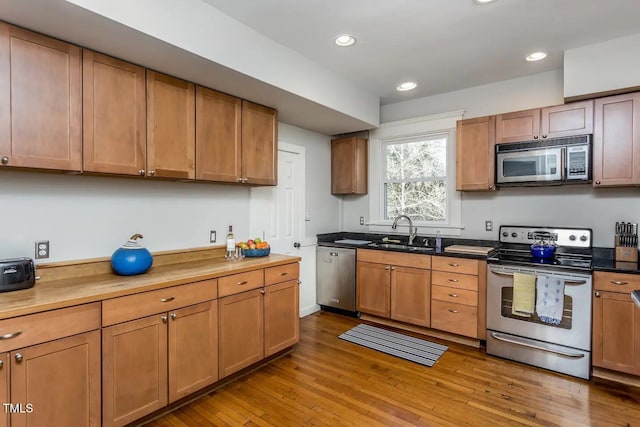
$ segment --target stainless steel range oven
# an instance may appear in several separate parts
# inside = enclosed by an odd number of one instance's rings
[[[592,232],[588,229],[575,229],[552,227],[500,226],[500,247],[497,254],[488,259],[487,296],[487,353],[582,378],[589,379],[590,374],[591,332],[591,293],[592,289],[591,264]],[[514,292],[516,279],[529,278],[533,286],[527,290],[535,302],[535,309],[525,314],[514,309]],[[530,247],[539,234],[550,236],[557,246],[555,257],[548,259],[539,259],[531,256]],[[552,282],[557,285],[554,296],[556,315],[552,320],[546,314],[546,286]],[[523,297],[519,287],[517,291],[518,305]]]

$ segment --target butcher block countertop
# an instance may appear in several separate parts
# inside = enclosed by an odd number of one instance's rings
[[[168,252],[154,255],[154,265],[146,274],[132,276],[119,276],[111,271],[109,258],[37,266],[36,271],[40,278],[31,289],[0,293],[0,319],[32,314],[38,312],[66,307],[183,284],[201,281],[262,268],[272,267],[300,261],[300,257],[276,254],[258,258],[245,258],[241,261],[227,262],[222,255],[224,250],[217,248],[182,252]]]

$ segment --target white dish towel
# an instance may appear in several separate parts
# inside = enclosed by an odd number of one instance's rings
[[[546,323],[557,325],[561,322],[563,313],[564,299],[564,288],[565,284],[564,279],[548,275],[539,274],[537,277],[536,292],[537,296],[536,301],[536,313],[541,320]]]

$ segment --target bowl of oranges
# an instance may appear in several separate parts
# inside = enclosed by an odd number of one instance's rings
[[[269,243],[259,238],[250,239],[245,242],[240,242],[235,245],[241,248],[243,253],[245,257],[261,257],[268,256],[270,252],[270,247]]]

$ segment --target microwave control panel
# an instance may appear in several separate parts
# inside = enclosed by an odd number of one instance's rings
[[[589,145],[580,145],[578,146],[569,146],[566,148],[567,152],[567,169],[566,171],[568,180],[581,179],[579,180],[589,179]]]

